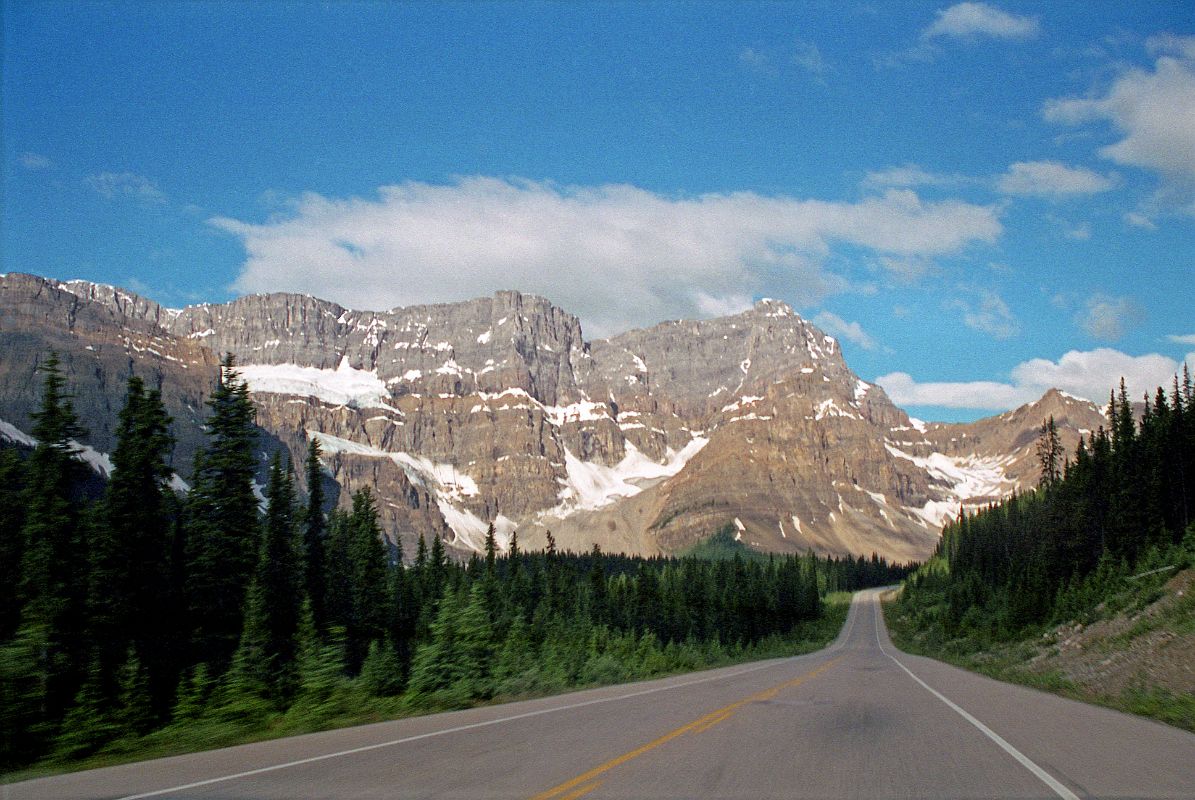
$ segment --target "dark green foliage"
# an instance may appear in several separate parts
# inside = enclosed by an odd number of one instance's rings
[[[299,512],[290,470],[276,457],[270,469],[264,518],[254,497],[253,412],[246,388],[228,358],[209,404],[209,445],[198,458],[193,491],[181,500],[166,488],[171,437],[159,395],[133,377],[118,424],[113,474],[101,501],[89,505],[77,489],[79,466],[71,439],[79,435],[56,364],[48,362],[45,398],[36,429],[43,440],[26,461],[0,453],[0,497],[19,495],[21,513],[0,510],[3,553],[20,553],[20,613],[5,617],[6,635],[0,641],[0,765],[8,766],[229,742],[268,731],[307,730],[415,709],[465,705],[499,696],[531,694],[785,653],[831,636],[818,591],[891,581],[899,570],[880,560],[757,556],[735,550],[727,560],[636,558],[594,550],[584,555],[558,552],[523,553],[513,533],[505,555],[491,527],[484,552],[466,566],[450,559],[439,535],[420,543],[413,566],[388,557],[375,499],[367,489],[353,495],[351,510],[333,509],[324,525],[317,445],[306,453],[307,509]]]
[[[74,441],[83,435],[72,408],[56,354],[51,354],[41,369],[45,374],[41,407],[33,415],[33,435],[38,441],[25,466],[24,516],[20,590],[21,622],[43,631],[45,646],[38,659],[45,676],[45,717],[52,722],[60,721],[81,685],[87,669],[87,644],[85,639],[87,564],[80,487],[86,468],[74,457]]]
[[[175,621],[181,609],[170,580],[173,495],[167,487],[172,471],[167,463],[173,442],[169,429],[170,421],[157,390],[147,392],[140,377],[129,377],[125,404],[119,415],[116,447],[112,455],[113,471],[100,504],[90,546],[90,626],[103,675],[112,676],[127,658],[130,647],[145,668],[156,715],[166,715],[177,678]],[[110,698],[116,686],[110,682],[101,689]]]
[[[224,358],[217,387],[207,402],[211,411],[206,427],[210,444],[197,458],[193,488],[189,496],[188,511],[186,593],[193,632],[192,649],[216,674],[226,669],[240,638],[244,602],[258,557],[259,525],[258,504],[253,492],[255,465],[253,448],[256,440],[255,415],[246,384],[239,377],[231,354]]]
[[[303,517],[303,560],[304,582],[315,631],[322,636],[327,630],[327,570],[325,550],[326,525],[323,509],[324,502],[322,469],[319,460],[321,452],[318,440],[312,438],[309,443],[305,464],[305,475],[308,497]]]
[[[385,632],[387,613],[387,562],[377,518],[376,504],[371,492],[366,487],[353,495],[353,509],[348,521],[347,557],[348,561],[348,615],[345,621],[346,633],[346,648],[349,672],[355,674],[359,671],[371,643],[382,640]]]
[[[1050,462],[1057,434],[1049,419],[1043,426],[1038,450],[1043,466],[1043,482],[1036,492],[1019,495],[946,527],[934,561],[908,580],[901,600],[905,610],[927,628],[937,626],[945,637],[969,636],[987,640],[1016,638],[1030,625],[1074,619],[1121,592],[1132,572],[1176,564],[1184,558],[1183,539],[1192,522],[1190,498],[1195,496],[1195,475],[1187,469],[1195,449],[1195,399],[1176,380],[1169,396],[1160,388],[1137,421],[1122,383],[1108,407],[1110,433],[1102,428],[1078,445],[1073,460],[1059,463],[1051,480]]]
[[[282,702],[292,696],[297,683],[298,635],[302,602],[303,574],[300,566],[295,518],[295,498],[289,465],[283,468],[279,456],[275,455],[271,466],[266,495],[267,507],[264,529],[252,590],[255,596],[247,607],[246,634],[260,650],[259,656],[265,669],[264,679],[270,697]]]
[[[27,625],[17,631],[16,635],[0,645],[0,768],[13,767],[32,761],[42,754],[49,733],[44,714],[45,676],[41,663],[41,654],[45,647],[44,630]]]
[[[0,643],[9,640],[17,631],[20,620],[20,597],[21,567],[24,549],[24,504],[22,498],[24,486],[24,469],[22,460],[15,448],[2,448],[0,452]]]

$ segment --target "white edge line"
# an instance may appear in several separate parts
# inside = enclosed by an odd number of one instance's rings
[[[931,687],[885,649],[880,638],[880,609],[881,603],[878,592],[875,596],[876,640],[882,653],[887,656],[915,681],[974,726],[1055,792],[1058,796],[1067,800],[1081,800],[1077,795],[988,727],[964,709]]]
[[[118,800],[138,800],[191,789],[331,759],[450,734],[486,727],[507,722],[599,704],[617,701],[727,678],[731,678],[783,664],[793,659],[820,652],[811,653],[774,660],[734,672],[651,688],[612,697],[598,698],[568,705],[536,710],[499,718],[426,733],[297,760],[185,784],[122,797]]]

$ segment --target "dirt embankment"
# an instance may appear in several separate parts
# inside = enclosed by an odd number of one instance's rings
[[[1053,674],[1083,689],[1100,695],[1117,696],[1135,689],[1162,689],[1177,695],[1195,693],[1195,569],[1185,569],[1166,583],[1159,598],[1137,611],[1098,620],[1088,625],[1077,623],[1064,625],[1046,633],[1036,645],[1037,652],[1022,665],[1024,670],[1040,675]]]

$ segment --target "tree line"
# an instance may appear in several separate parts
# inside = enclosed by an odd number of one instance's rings
[[[1068,620],[1101,602],[1137,572],[1178,567],[1195,555],[1195,392],[1189,370],[1184,366],[1182,381],[1176,375],[1169,393],[1161,386],[1135,410],[1121,381],[1107,408],[1108,425],[1081,439],[1072,457],[1064,456],[1053,417],[1042,425],[1038,446],[1042,480],[1036,490],[1017,495],[970,516],[963,516],[945,529],[934,558],[906,582],[902,600],[905,608],[919,617],[921,627],[938,626],[945,635],[971,634],[1011,638],[1030,624]]]
[[[303,465],[307,496],[299,497],[291,465],[274,456],[261,499],[255,491],[256,435],[254,404],[229,355],[207,404],[206,445],[196,456],[189,492],[173,490],[171,421],[158,390],[131,376],[117,422],[111,474],[100,492],[89,490],[88,467],[78,459],[76,441],[83,436],[56,356],[43,363],[44,385],[32,432],[38,443],[26,456],[9,447],[0,457],[0,764],[8,768],[39,760],[83,757],[108,745],[183,726],[225,722],[251,726],[286,713],[333,719],[354,699],[403,697],[414,707],[433,708],[698,667],[779,647],[803,624],[822,615],[821,592],[894,582],[909,571],[878,558],[821,559],[812,554],[762,559],[637,558],[593,552],[559,553],[550,536],[543,552],[522,552],[513,534],[507,553],[499,553],[492,525],[483,552],[464,562],[449,558],[440,537],[422,540],[409,560],[379,529],[376,500],[367,488],[353,494],[350,507],[326,508],[318,442],[311,441]]]

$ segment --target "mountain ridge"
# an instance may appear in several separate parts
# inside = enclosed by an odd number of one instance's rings
[[[20,428],[36,400],[38,353],[62,350],[68,376],[79,380],[80,412],[99,450],[110,446],[110,421],[123,396],[123,378],[135,370],[163,387],[179,439],[177,471],[189,472],[189,458],[202,443],[202,402],[214,379],[218,353],[233,352],[254,396],[268,449],[286,449],[297,464],[311,438],[325,446],[325,469],[345,499],[354,489],[370,485],[378,495],[388,536],[412,551],[417,536],[441,535],[462,553],[478,549],[487,523],[494,520],[504,547],[515,528],[526,546],[543,545],[550,529],[562,547],[650,553],[678,552],[729,524],[746,543],[764,550],[870,554],[911,561],[931,552],[943,519],[1034,483],[1031,439],[1047,405],[1068,413],[1061,422],[1067,449],[1101,419],[1098,408],[1053,395],[1003,415],[965,424],[919,424],[846,365],[836,341],[780,301],[762,300],[740,314],[708,320],[679,320],[586,342],[578,319],[542,297],[509,291],[461,302],[395,308],[385,312],[355,311],[306,295],[275,293],[173,310],[115,287],[11,273],[0,279],[6,323],[0,326],[0,342],[10,354],[0,372],[0,418]]]

